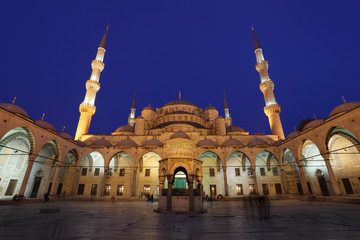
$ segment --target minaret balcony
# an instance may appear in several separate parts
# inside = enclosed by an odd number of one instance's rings
[[[266,115],[267,116],[268,116],[273,113],[278,113],[278,115],[281,111],[281,108],[279,104],[271,104],[269,105],[264,107],[264,112]]]
[[[81,103],[79,107],[79,109],[80,113],[87,112],[91,114],[92,116],[95,113],[96,109],[97,108],[93,105],[88,103]]]
[[[259,84],[259,86],[260,90],[264,93],[265,91],[269,89],[274,90],[274,85],[273,81],[269,80],[265,81]]]
[[[102,61],[98,60],[93,60],[91,64],[92,69],[99,69],[100,72],[103,71],[104,67],[104,63]]]
[[[100,89],[100,85],[101,86],[99,82],[94,80],[88,80],[86,83],[86,89],[90,88],[94,88],[92,89],[96,90],[96,92]]]

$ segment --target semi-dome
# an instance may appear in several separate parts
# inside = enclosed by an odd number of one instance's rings
[[[248,146],[265,145],[269,145],[265,140],[257,138],[256,138],[252,140],[248,143]]]
[[[14,104],[4,103],[0,103],[0,107],[4,109],[13,113],[22,115],[28,117],[29,117],[29,116],[25,110],[18,106]]]
[[[44,128],[49,129],[56,131],[55,127],[53,126],[49,123],[43,120],[35,120],[35,124],[36,124]]]
[[[360,106],[360,102],[346,102],[348,103],[344,103],[334,108],[329,115],[329,117],[336,115],[336,114],[349,111]]]
[[[145,147],[152,147],[150,146],[162,147],[163,145],[163,143],[158,140],[154,139],[150,139],[152,140],[148,140],[142,145]]]
[[[61,132],[60,135],[61,136],[64,138],[69,139],[73,139],[73,137],[69,134],[65,132]]]
[[[215,142],[209,139],[202,139],[204,140],[200,140],[197,144],[198,147],[216,147],[217,145]]]
[[[304,130],[318,126],[324,123],[326,121],[323,119],[318,119],[311,121],[306,124],[303,128],[303,130]]]
[[[115,145],[116,146],[127,146],[134,147],[138,147],[138,145],[133,140],[127,139],[123,139],[125,140],[122,140]]]
[[[118,128],[117,128],[115,132],[129,132],[133,133],[134,131],[134,127],[127,125],[123,125],[125,126],[122,126]]]
[[[92,146],[100,146],[111,147],[112,145],[110,142],[104,139],[99,139],[97,140],[96,140],[89,145]]]
[[[295,131],[287,135],[286,139],[293,138],[299,135],[300,133],[300,131]]]
[[[178,131],[171,135],[169,139],[180,138],[191,139],[189,135],[181,131]]]
[[[227,132],[245,132],[245,130],[238,126],[233,125],[229,125],[231,126],[226,127]]]
[[[169,102],[164,105],[165,108],[165,106],[176,105],[186,105],[197,106],[192,103],[188,101],[180,99],[179,99],[177,100],[176,100]]]
[[[225,141],[222,145],[223,147],[230,146],[239,146],[244,144],[240,141],[236,139],[229,139]]]

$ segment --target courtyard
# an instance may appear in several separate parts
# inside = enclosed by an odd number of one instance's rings
[[[139,202],[82,201],[61,201],[42,203],[7,205],[0,205],[0,239],[7,239],[189,239],[193,240],[198,239],[293,239],[358,239],[360,232],[360,205],[351,204],[309,202],[293,200],[272,200],[271,205],[271,219],[259,219],[257,208],[244,207],[243,201],[226,201],[204,202],[207,213],[199,214],[160,214],[153,211],[157,207],[157,203]],[[48,213],[40,213],[40,209],[60,209],[60,212]]]

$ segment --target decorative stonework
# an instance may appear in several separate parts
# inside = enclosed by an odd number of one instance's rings
[[[281,112],[281,108],[280,105],[276,104],[271,104],[273,105],[269,105],[265,107],[264,108],[264,112],[266,115],[267,116],[268,116],[273,113],[275,113],[279,114]]]

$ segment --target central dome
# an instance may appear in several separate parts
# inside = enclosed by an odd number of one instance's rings
[[[177,99],[179,100],[175,100],[167,103],[163,106],[178,105],[186,105],[197,106],[192,103],[188,101],[180,99]]]

